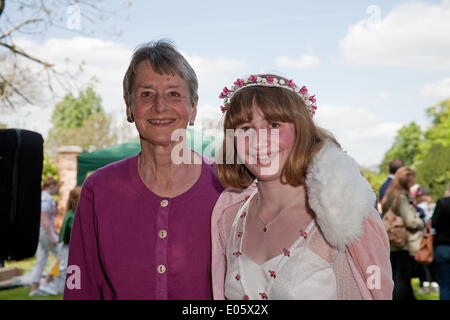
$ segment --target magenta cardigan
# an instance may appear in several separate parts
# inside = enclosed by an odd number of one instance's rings
[[[203,157],[201,174],[197,182],[186,192],[173,198],[164,198],[157,195],[147,188],[139,177],[137,167],[138,155],[109,165],[96,171],[84,182],[74,221],[70,245],[67,280],[73,284],[65,287],[64,299],[211,299],[211,251],[210,220],[213,207],[223,189],[215,175],[216,165],[211,161]],[[79,288],[75,286],[74,272],[69,274],[70,266],[78,267],[80,277]]]

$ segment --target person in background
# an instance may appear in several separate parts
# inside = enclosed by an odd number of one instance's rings
[[[406,241],[403,247],[396,247],[391,244],[390,248],[391,252],[390,256],[394,283],[393,300],[415,300],[411,284],[411,279],[414,275],[415,265],[414,255],[418,248],[423,237],[423,231],[424,223],[422,219],[417,216],[417,212],[413,204],[413,199],[411,198],[409,190],[414,185],[415,177],[415,172],[411,169],[407,167],[401,167],[396,173],[386,192],[382,202],[382,211],[386,213],[389,209],[402,218],[407,231]]]
[[[400,167],[404,166],[404,162],[400,159],[396,158],[389,163],[389,174],[386,180],[382,185],[380,188],[379,193],[379,201],[382,202],[385,193],[391,182],[394,178],[397,171]]]
[[[58,258],[54,260],[58,262],[58,276],[55,280],[52,275],[47,275],[47,283],[41,286],[40,290],[48,293],[54,295],[61,293],[63,293],[64,289],[66,274],[68,260],[70,239],[75,212],[81,191],[81,187],[76,187],[70,191],[66,211],[60,233],[59,237]],[[51,269],[55,266],[53,265],[48,269]]]
[[[29,292],[30,297],[42,295],[46,294],[39,290],[40,280],[47,262],[49,253],[53,253],[56,258],[57,252],[58,236],[55,230],[54,222],[57,211],[56,207],[56,203],[52,196],[58,193],[58,182],[54,177],[50,176],[44,180],[42,188],[41,199],[41,214],[39,240],[36,256],[36,264],[32,272],[32,285],[30,293]]]
[[[435,208],[432,219],[432,226],[435,230],[436,233],[434,237],[434,259],[437,277],[440,288],[440,300],[450,300],[450,183],[449,181],[445,193],[445,197],[438,199]]]
[[[417,186],[412,193],[415,199],[415,205],[419,215],[419,217],[423,219],[426,225],[433,215],[435,204],[432,200],[429,190],[425,187],[419,185],[415,185]],[[423,294],[431,292],[439,292],[439,287],[436,276],[435,272],[434,263],[427,265],[416,263],[417,268],[417,273],[420,279],[421,283],[421,287],[418,292],[419,294]]]

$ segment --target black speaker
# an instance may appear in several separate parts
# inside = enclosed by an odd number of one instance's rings
[[[20,260],[31,257],[36,253],[39,238],[41,199],[41,180],[43,165],[43,137],[38,133],[21,129],[0,129],[0,260]]]

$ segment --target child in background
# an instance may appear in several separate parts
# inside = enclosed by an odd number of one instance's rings
[[[56,263],[58,263],[58,276],[54,282],[51,274],[47,277],[48,284],[42,286],[39,290],[55,295],[64,292],[64,289],[66,274],[68,259],[70,237],[76,209],[81,191],[81,187],[76,187],[70,191],[67,207],[59,237],[59,252],[58,257],[50,268],[51,271],[54,268]]]

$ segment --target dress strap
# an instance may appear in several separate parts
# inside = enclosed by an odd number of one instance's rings
[[[238,222],[240,217],[247,208],[248,207],[251,200],[256,194],[258,191],[257,187],[252,193],[251,195],[245,198],[243,203],[237,213],[233,222],[232,226],[235,227]]]

